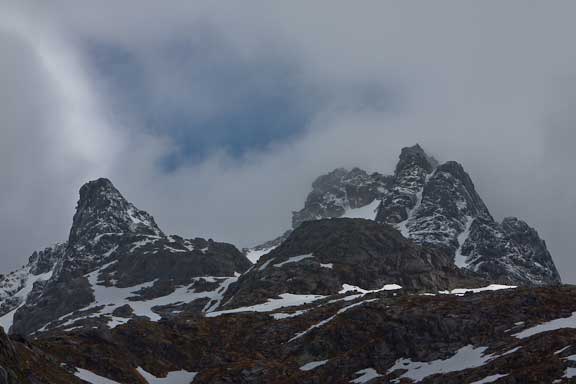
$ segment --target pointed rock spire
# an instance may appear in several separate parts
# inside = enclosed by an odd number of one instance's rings
[[[395,176],[400,177],[412,168],[419,168],[423,170],[427,173],[431,173],[438,164],[438,162],[432,157],[427,154],[419,144],[415,144],[414,146],[402,148],[395,171]]]
[[[80,188],[80,198],[77,205],[69,238],[69,243],[73,244],[87,237],[92,238],[98,235],[107,234],[129,233],[160,236],[164,235],[155,222],[152,216],[145,212],[138,209],[132,204],[128,202],[114,186],[111,181],[103,178],[88,182]]]

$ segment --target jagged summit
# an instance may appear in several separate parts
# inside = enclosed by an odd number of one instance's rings
[[[72,244],[86,237],[93,237],[101,234],[124,233],[131,233],[156,236],[164,235],[155,222],[152,216],[145,212],[138,209],[132,204],[128,202],[114,186],[111,181],[104,178],[88,182],[80,188],[80,198],[77,205],[69,238],[69,243]]]
[[[314,182],[303,209],[293,213],[293,229],[306,221],[342,217],[363,218],[394,226],[407,238],[421,245],[441,248],[449,253],[458,267],[471,271],[491,281],[509,284],[534,285],[560,284],[560,278],[544,242],[535,230],[519,219],[507,219],[500,223],[496,222],[477,191],[472,179],[461,164],[455,161],[448,161],[441,164],[426,153],[420,144],[402,149],[393,175],[387,176],[378,173],[370,174],[358,168],[348,171],[341,168],[320,177]]]
[[[313,190],[308,196],[303,209],[293,213],[292,227],[296,228],[304,221],[314,220],[331,217],[340,217],[345,215],[348,211],[363,207],[373,202],[388,190],[394,177],[382,175],[378,173],[369,174],[360,168],[354,168],[349,171],[343,168],[338,168],[333,171],[316,179],[312,186]]]
[[[395,177],[401,177],[402,173],[408,168],[417,167],[424,169],[427,173],[431,173],[438,165],[438,161],[433,157],[428,155],[419,144],[415,144],[414,146],[402,148],[395,171]]]

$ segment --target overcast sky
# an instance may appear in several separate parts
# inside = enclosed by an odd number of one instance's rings
[[[576,259],[572,256],[576,213],[575,184],[576,96],[575,1],[347,1],[223,2],[178,0],[28,1],[0,0],[0,211],[1,272],[22,265],[33,250],[66,239],[80,184],[95,177],[108,176],[135,205],[152,213],[165,231],[189,237],[204,236],[246,247],[274,237],[289,228],[291,211],[301,208],[313,178],[341,165],[391,174],[401,147],[418,143],[441,161],[456,160],[464,165],[495,217],[519,216],[535,227],[546,240],[565,282],[576,282]]]

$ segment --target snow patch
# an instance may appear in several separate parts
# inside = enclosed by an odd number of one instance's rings
[[[274,259],[270,259],[268,260],[262,265],[258,268],[258,271],[262,271],[267,268],[267,267],[273,260]]]
[[[380,200],[376,199],[371,203],[362,207],[358,208],[351,209],[351,208],[347,209],[345,213],[340,217],[345,218],[357,218],[362,219],[375,220],[378,208],[380,204]]]
[[[258,250],[252,249],[250,249],[246,252],[246,256],[249,260],[251,262],[255,265],[262,256],[267,254],[276,248],[278,247],[276,246],[275,246],[267,248]]]
[[[159,378],[149,373],[142,368],[138,366],[137,370],[144,379],[150,384],[190,384],[194,380],[198,373],[196,372],[189,372],[184,370],[178,371],[169,372],[165,378]]]
[[[84,369],[78,368],[76,368],[77,372],[73,374],[82,380],[92,384],[121,384],[117,382],[98,375],[90,371]]]
[[[415,204],[413,208],[408,210],[407,215],[407,219],[400,223],[396,224],[396,228],[401,232],[402,236],[406,238],[410,238],[410,231],[408,227],[414,216],[420,207],[422,203],[423,192],[425,186],[428,182],[430,178],[434,175],[436,171],[432,173],[427,175],[423,184],[421,188],[416,193],[416,200]]]
[[[455,264],[460,268],[466,268],[468,265],[466,256],[462,255],[462,248],[465,242],[468,238],[470,234],[470,229],[473,221],[473,217],[467,216],[465,218],[466,222],[464,231],[458,235],[457,240],[459,245],[456,251],[455,256]]]
[[[445,360],[437,360],[429,362],[415,362],[410,359],[399,359],[388,371],[388,375],[397,370],[407,370],[392,382],[399,382],[399,379],[406,378],[413,380],[415,382],[419,382],[429,376],[437,374],[442,374],[461,371],[467,369],[479,367],[487,363],[492,357],[492,355],[484,355],[487,347],[474,347],[469,345],[460,349],[451,357]]]
[[[298,339],[307,334],[314,329],[319,328],[330,322],[334,319],[339,315],[347,311],[352,308],[356,307],[365,303],[376,301],[378,299],[370,299],[372,300],[367,300],[352,304],[348,306],[342,308],[336,312],[336,314],[310,327],[304,331],[299,333],[289,340],[288,343]]]
[[[567,378],[575,378],[576,376],[576,368],[567,367],[564,376],[562,377]]]
[[[299,310],[292,313],[275,313],[270,315],[276,320],[279,320],[289,318],[296,317],[301,315],[307,312],[306,310]]]
[[[302,255],[291,257],[287,260],[283,262],[276,264],[274,264],[274,267],[281,267],[287,264],[292,263],[296,263],[309,258],[313,258],[314,257],[312,254],[308,254],[306,255]]]
[[[384,291],[386,291],[402,289],[402,287],[396,284],[387,284],[383,286],[384,287],[379,289],[373,290],[366,290],[359,287],[348,284],[343,284],[341,290],[337,293],[342,294],[350,292],[358,292],[365,295],[366,294],[379,292]]]
[[[367,368],[356,372],[355,374],[357,375],[361,375],[361,376],[355,379],[350,381],[351,383],[360,384],[366,383],[373,379],[380,377],[382,377],[375,369],[371,368]]]
[[[329,360],[324,360],[320,361],[317,361],[308,363],[300,367],[299,369],[303,371],[309,371],[317,368],[326,364]]]
[[[246,312],[271,312],[284,307],[298,306],[306,304],[325,298],[327,296],[315,295],[298,295],[287,293],[279,295],[279,299],[274,298],[270,299],[265,303],[255,305],[247,307],[242,307],[233,309],[207,313],[206,317],[215,317],[226,314]]]
[[[469,288],[460,288],[454,289],[450,291],[440,291],[439,294],[450,294],[454,295],[461,296],[467,293],[477,293],[487,291],[493,291],[509,289],[514,289],[518,286],[512,286],[493,284],[488,286],[479,288],[467,289]]]
[[[521,339],[527,338],[540,333],[556,330],[564,328],[576,328],[576,311],[572,315],[566,318],[562,318],[549,321],[532,327],[513,335],[515,337]]]
[[[485,384],[492,383],[497,380],[504,377],[508,376],[508,374],[496,374],[484,378],[478,381],[476,381],[470,384]]]

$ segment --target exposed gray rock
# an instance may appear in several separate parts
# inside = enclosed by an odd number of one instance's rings
[[[125,304],[125,305],[119,307],[114,310],[112,314],[115,316],[120,317],[128,318],[132,317],[133,313],[133,309],[132,308],[129,304]]]
[[[350,209],[366,207],[376,201],[381,201],[376,214],[365,216],[378,222],[394,225],[406,237],[421,245],[440,248],[449,253],[458,267],[478,273],[494,282],[527,285],[544,285],[560,283],[560,278],[544,242],[539,237],[536,231],[520,220],[496,222],[476,190],[471,178],[459,163],[452,161],[440,164],[423,150],[421,146],[417,145],[402,149],[393,177],[376,174],[370,175],[358,168],[349,172],[343,169],[338,169],[317,179],[303,209],[293,214],[293,225],[297,228],[303,221],[346,216]]]
[[[544,241],[540,239],[538,233],[524,222],[516,218],[507,218],[500,224],[493,221],[477,219],[472,224],[469,237],[462,245],[461,253],[467,260],[470,268],[478,273],[500,282],[510,284],[535,285],[555,285],[560,283],[560,277]]]
[[[94,299],[91,287],[88,281],[84,276],[62,280],[52,280],[38,289],[32,292],[27,299],[26,303],[15,312],[13,324],[9,332],[16,334],[28,334],[41,328],[53,320],[82,308],[91,303]]]
[[[313,191],[308,195],[303,209],[293,213],[292,225],[295,229],[304,221],[343,216],[346,210],[361,207],[371,203],[375,200],[381,198],[388,190],[391,184],[393,178],[376,173],[370,175],[359,168],[355,168],[350,171],[340,168],[328,174],[320,177],[312,184]]]
[[[387,284],[397,284],[407,289],[427,291],[435,291],[473,284],[483,284],[479,280],[467,275],[454,266],[450,255],[442,250],[423,248],[402,237],[400,233],[391,226],[361,219],[333,219],[305,222],[295,229],[285,242],[265,256],[248,272],[241,277],[228,291],[227,296],[230,300],[225,307],[235,307],[257,304],[284,293],[301,294],[328,295],[338,293],[347,284],[370,290],[380,289]],[[227,302],[226,296],[223,302]]]
[[[407,219],[410,211],[420,202],[422,189],[428,177],[433,171],[437,163],[433,158],[428,156],[418,144],[412,147],[403,148],[401,152],[399,161],[396,167],[392,185],[388,192],[384,195],[376,217],[377,222],[393,224],[399,223]]]
[[[27,264],[18,270],[0,276],[0,316],[4,316],[18,308],[25,301],[26,297],[22,292],[33,292],[33,286],[38,287],[50,277],[56,262],[62,258],[67,248],[67,243],[59,243],[40,251],[36,251],[31,255]]]

